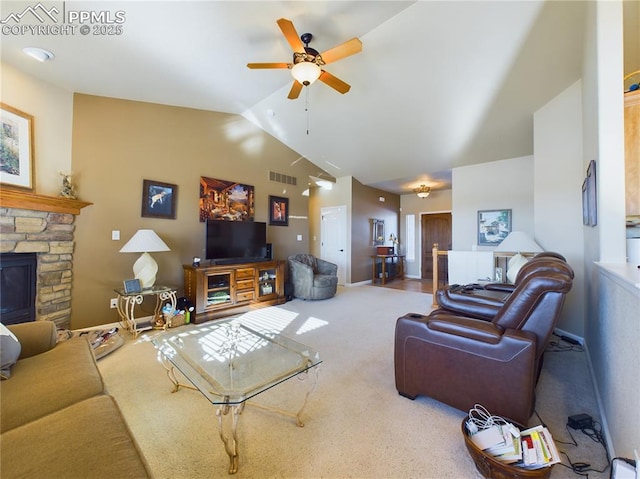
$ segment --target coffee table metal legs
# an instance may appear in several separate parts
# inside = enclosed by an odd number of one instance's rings
[[[250,401],[247,402],[253,407],[277,413],[278,414],[294,418],[298,427],[304,427],[304,424],[302,420],[302,415],[307,405],[309,397],[315,390],[317,386],[320,367],[315,367],[312,371],[308,370],[296,377],[300,380],[306,380],[311,372],[313,377],[311,381],[310,386],[305,396],[304,401],[301,407],[295,414],[288,411],[263,405]]]
[[[244,403],[232,405],[225,404],[220,406],[216,411],[216,415],[218,418],[218,428],[220,436],[230,460],[229,474],[233,474],[237,473],[239,460],[238,449],[237,426],[238,426],[239,416],[244,408]],[[225,433],[224,421],[224,417],[230,417],[231,421],[231,436]]]
[[[239,417],[247,403],[254,407],[294,418],[298,427],[304,427],[301,417],[304,410],[308,402],[309,397],[315,390],[317,386],[319,371],[319,367],[315,367],[312,372],[313,378],[302,405],[296,414],[284,410],[265,406],[257,403],[246,401],[239,404],[226,404],[220,405],[216,411],[216,415],[218,419],[218,428],[220,436],[230,460],[229,474],[235,474],[238,470],[239,459],[237,429]],[[230,435],[225,432],[225,424],[224,417],[230,418]],[[301,374],[297,377],[301,380],[305,379],[310,375],[308,370],[303,374]]]
[[[307,405],[309,397],[315,390],[317,386],[320,367],[318,366],[313,369],[312,373],[313,375],[313,379],[309,389],[306,394],[303,404],[300,409],[296,415],[296,419],[298,427],[304,427],[304,424],[301,419],[302,414]],[[307,378],[309,374],[309,369],[302,375],[297,377],[302,380]]]
[[[230,460],[229,474],[235,474],[238,470],[239,462],[237,429],[238,427],[239,417],[248,401],[244,401],[237,404],[220,404],[216,412],[219,434]],[[308,370],[296,377],[301,380],[308,379],[310,372],[313,377],[301,407],[295,414],[284,410],[268,407],[253,402],[249,402],[252,406],[294,418],[298,427],[304,427],[302,420],[302,415],[307,405],[309,397],[315,390],[317,386],[320,367],[315,366],[312,371]],[[180,383],[176,377],[174,368],[172,364],[165,356],[160,349],[157,355],[158,360],[166,370],[169,379],[173,385],[172,392],[176,392],[182,387],[197,390],[194,386],[186,384]],[[224,430],[230,430],[230,434]],[[230,425],[224,425],[230,422]]]
[[[175,370],[173,366],[169,360],[165,356],[161,350],[158,349],[157,358],[160,363],[166,370],[167,376],[174,386],[172,392],[173,393],[177,392],[180,387],[196,390],[198,389],[193,386],[186,384],[180,383],[177,379],[175,375]]]

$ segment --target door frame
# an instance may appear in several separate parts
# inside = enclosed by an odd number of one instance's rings
[[[417,223],[418,223],[417,232],[417,236],[416,240],[420,246],[419,257],[419,261],[418,274],[420,279],[422,279],[423,272],[422,269],[423,263],[422,259],[424,255],[423,247],[422,242],[422,224],[423,216],[428,215],[443,214],[447,214],[451,215],[452,220],[451,225],[451,235],[453,241],[453,219],[452,210],[441,210],[437,211],[429,211],[417,213],[418,218]],[[431,257],[431,249],[429,254]]]
[[[348,230],[347,205],[339,205],[341,206],[322,207],[320,213],[320,257],[337,264],[338,268],[337,276],[339,285],[345,285],[347,280],[347,266],[348,240],[347,236]],[[340,225],[343,229],[343,238],[344,244],[339,246],[343,255],[334,257],[332,254],[328,254],[325,244],[325,238],[327,234],[326,227],[324,220],[324,216],[333,213],[338,213]],[[339,260],[334,259],[339,257]]]

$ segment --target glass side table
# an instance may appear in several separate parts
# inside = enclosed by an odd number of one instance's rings
[[[123,288],[117,288],[113,290],[118,294],[117,311],[120,318],[120,324],[127,330],[133,334],[134,338],[141,332],[151,329],[157,325],[164,326],[161,310],[164,304],[168,302],[171,306],[172,310],[175,310],[177,300],[176,296],[177,292],[175,288],[167,286],[155,285],[150,288],[134,293],[126,293]],[[135,313],[136,305],[141,305],[145,298],[150,296],[155,296],[156,302],[154,312],[150,322],[140,322],[140,318],[136,319]]]

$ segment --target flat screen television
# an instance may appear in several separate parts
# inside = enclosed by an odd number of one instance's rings
[[[266,222],[207,220],[206,225],[206,259],[215,264],[237,262],[248,262],[266,259]]]

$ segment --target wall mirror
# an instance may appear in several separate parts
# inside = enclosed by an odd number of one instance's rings
[[[374,246],[379,245],[383,245],[385,240],[384,220],[371,218],[372,228],[372,241]]]

